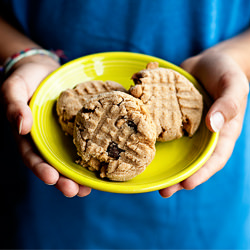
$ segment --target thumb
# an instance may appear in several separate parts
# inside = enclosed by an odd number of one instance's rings
[[[214,132],[218,132],[223,128],[224,124],[229,122],[233,119],[242,111],[242,107],[246,105],[246,101],[249,90],[249,87],[247,79],[243,73],[228,72],[228,73],[222,75],[218,82],[218,88],[217,94],[215,97],[215,101],[208,111],[206,118],[206,124],[209,129]]]
[[[13,73],[3,84],[1,89],[3,100],[4,106],[6,110],[6,114],[9,121],[19,134],[26,134],[30,132],[32,126],[33,120],[31,111],[28,105],[29,95],[28,91],[27,86],[24,80],[20,75]]]
[[[198,55],[191,57],[187,59],[180,64],[180,67],[184,69],[186,71],[191,74],[193,74],[194,70],[195,72],[195,67],[197,63],[199,60],[200,56]]]

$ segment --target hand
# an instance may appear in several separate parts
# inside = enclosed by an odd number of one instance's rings
[[[32,114],[30,109],[28,103],[34,92],[42,80],[50,73],[60,66],[58,63],[52,59],[46,56],[37,55],[22,59],[21,61],[16,64],[13,72],[2,85],[1,92],[2,98],[8,119],[12,126],[13,130],[23,162],[30,168],[33,173],[44,182],[49,185],[55,185],[65,196],[70,197],[77,195],[81,197],[88,195],[91,190],[90,188],[80,185],[69,179],[59,174],[57,170],[48,164],[37,151],[31,140],[29,135],[27,135],[30,131],[33,123]]]
[[[224,52],[216,51],[211,49],[197,56],[188,59],[181,64],[184,69],[190,73],[200,81],[211,96],[214,101],[206,116],[206,124],[209,130],[213,132],[218,132],[220,130],[218,142],[214,151],[208,161],[194,174],[182,182],[166,188],[159,191],[162,197],[169,197],[179,190],[184,189],[191,190],[206,181],[217,172],[223,168],[230,157],[232,153],[235,143],[241,132],[249,88],[249,84],[245,75],[239,66],[230,55]]]

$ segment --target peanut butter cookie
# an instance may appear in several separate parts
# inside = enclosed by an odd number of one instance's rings
[[[157,134],[157,141],[168,141],[182,137],[185,130],[190,137],[195,133],[199,126],[201,120],[203,107],[203,101],[202,96],[189,80],[179,73],[171,69],[163,68],[158,68],[158,63],[153,62],[148,64],[146,69],[134,74],[132,78],[135,84],[129,89],[130,94],[142,100],[144,104],[149,111],[156,126]]]
[[[134,177],[143,172],[153,159],[155,154],[156,129],[149,113],[144,107],[143,103],[138,99],[125,93],[117,91],[108,92],[100,94],[82,102],[83,108],[77,113],[74,126],[73,141],[76,146],[78,154],[81,158],[79,163],[93,171],[99,171],[101,178],[107,178],[114,181],[126,181]]]
[[[59,122],[63,130],[66,134],[73,135],[73,126],[75,117],[77,113],[82,107],[82,102],[83,102],[90,97],[96,94],[112,91],[114,90],[126,92],[125,88],[116,82],[110,81],[105,82],[97,80],[92,80],[94,81],[89,81],[81,83],[77,85],[72,89],[68,89],[62,92],[59,96],[56,107],[57,113],[59,117]]]

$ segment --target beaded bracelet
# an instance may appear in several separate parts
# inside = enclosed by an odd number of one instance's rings
[[[22,51],[11,56],[12,57],[7,58],[3,65],[4,70],[4,74],[7,75],[11,69],[17,62],[26,57],[28,57],[34,55],[46,55],[59,62],[60,60],[59,56],[52,52],[44,49],[33,48],[29,48]]]

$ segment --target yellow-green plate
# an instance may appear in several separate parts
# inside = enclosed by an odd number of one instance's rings
[[[150,56],[135,53],[121,52],[109,52],[90,55],[72,61],[64,65],[47,77],[41,84],[35,93],[30,103],[34,119],[34,123],[31,132],[32,137],[36,145],[45,159],[62,174],[74,180],[80,184],[88,186],[99,190],[118,193],[140,193],[158,190],[177,183],[185,179],[198,170],[206,161],[214,150],[218,138],[218,134],[210,132],[205,125],[204,118],[210,104],[210,99],[193,77],[180,68],[172,64],[161,59]],[[133,74],[145,68],[146,64],[151,61],[158,61],[161,67],[171,68],[179,72],[188,78],[200,91],[204,97],[204,112],[202,121],[198,131],[192,138],[184,137],[174,141],[156,144],[156,154],[154,159],[144,172],[131,180],[126,182],[113,182],[99,178],[95,173],[83,168],[75,163],[77,156],[75,147],[70,136],[66,136],[62,131],[58,122],[55,107],[56,101],[61,91],[73,87],[77,84],[85,81],[95,79],[104,80],[112,80],[120,83],[128,89],[133,83],[130,79]]]

